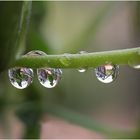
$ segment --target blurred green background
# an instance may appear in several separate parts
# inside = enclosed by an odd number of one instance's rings
[[[37,79],[36,74],[33,83],[26,90],[19,90],[14,88],[10,83],[7,74],[7,70],[1,72],[0,77],[0,138],[55,138],[136,138],[140,138],[140,89],[139,85],[140,81],[140,71],[127,66],[120,66],[119,75],[115,82],[108,84],[104,84],[98,81],[96,77],[93,69],[89,69],[84,73],[79,73],[77,69],[63,69],[63,74],[60,82],[54,89],[47,89],[42,86]],[[26,49],[24,54],[32,50],[41,50],[49,54],[76,53],[83,51],[92,52],[126,48],[139,47],[140,45],[140,2],[88,2],[85,1],[79,2],[70,1],[66,2],[33,2],[28,32],[26,36]],[[0,16],[0,37],[2,43],[0,49],[1,57],[1,69],[6,69],[5,63],[9,63],[9,51],[11,51],[13,55],[17,53],[9,40],[13,42],[16,40],[12,34],[13,30],[17,30],[16,24],[13,24],[14,28],[10,26],[10,22],[15,18],[14,23],[18,24],[20,17],[20,13],[22,2],[0,2]],[[124,134],[128,131],[131,133]],[[8,22],[9,24],[4,24]]]

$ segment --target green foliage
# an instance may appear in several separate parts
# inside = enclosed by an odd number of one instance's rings
[[[22,2],[14,2],[16,3],[10,2],[1,2],[0,5],[1,20],[0,23],[0,31],[1,45],[0,50],[1,54],[0,56],[0,60],[3,60],[1,61],[0,62],[0,71],[4,70],[6,66],[7,67],[9,64],[11,60],[12,62],[15,58],[15,52],[17,48],[16,43],[18,37],[19,27],[20,16],[21,14]]]
[[[32,19],[31,16],[31,2],[27,2],[0,2],[0,11],[1,15],[0,28],[1,45],[0,50],[1,53],[0,58],[0,71],[7,70],[7,69],[15,66],[20,67],[24,67],[39,68],[43,67],[64,68],[82,68],[89,67],[93,68],[106,63],[107,62],[116,64],[131,65],[136,65],[140,63],[140,48],[126,49],[117,50],[101,52],[96,52],[84,54],[67,54],[57,55],[35,56],[21,56],[26,51],[35,50],[40,49],[48,54],[53,52],[49,43],[46,43],[39,32],[38,26],[41,19],[45,11],[42,2],[33,2],[33,8]],[[8,106],[12,104],[11,108],[14,106],[16,109],[16,114],[19,119],[23,122],[25,126],[25,130],[23,138],[39,138],[41,129],[40,122],[41,118],[46,112],[51,114],[62,118],[66,120],[97,132],[104,134],[108,138],[133,138],[133,132],[125,132],[107,127],[99,124],[91,118],[73,111],[67,107],[62,105],[65,99],[64,89],[60,87],[57,88],[52,91],[48,91],[39,87],[36,82],[31,86],[27,89],[23,91],[17,91],[10,88],[7,83],[7,79],[3,81],[0,81],[3,88],[0,92],[0,110],[2,113],[6,110]],[[90,25],[83,31],[79,37],[75,38],[75,40],[68,45],[70,52],[75,52],[83,48],[91,41],[91,36],[95,37],[97,32],[101,26],[104,19],[109,12],[113,5],[112,3],[107,3],[107,5],[97,13],[96,17],[92,19]],[[15,96],[10,96],[11,92],[25,93]],[[30,28],[28,29],[29,23],[30,17],[31,19]],[[65,48],[62,48],[61,52],[65,52]],[[139,137],[139,130],[136,134],[137,137]],[[53,94],[46,94],[46,92],[52,92]],[[29,32],[28,39],[27,37],[27,29]],[[26,38],[28,43],[26,45]],[[16,97],[20,95],[20,98]],[[3,120],[5,119],[3,116]]]

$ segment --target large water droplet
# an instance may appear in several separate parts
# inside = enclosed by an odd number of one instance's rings
[[[118,74],[118,70],[119,66],[118,65],[106,64],[107,65],[99,66],[99,67],[95,69],[95,73],[98,80],[104,83],[109,83],[113,82],[116,78]]]
[[[19,89],[23,89],[27,87],[32,83],[33,79],[33,70],[30,68],[12,68],[8,70],[8,74],[11,84],[15,87]]]
[[[87,69],[85,68],[79,68],[78,71],[82,73],[85,72],[86,72]],[[85,51],[80,51],[79,54],[84,54],[88,52]]]
[[[62,73],[61,69],[47,68],[39,68],[41,69],[37,69],[37,71],[38,79],[41,84],[42,85],[47,88],[52,88],[56,86],[60,80],[61,78]]]

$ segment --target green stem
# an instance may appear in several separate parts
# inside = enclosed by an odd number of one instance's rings
[[[16,43],[17,47],[17,51],[16,49],[17,52],[16,57],[20,57],[21,55],[25,50],[26,38],[29,25],[31,12],[32,5],[32,1],[24,1],[23,4],[21,13],[21,17],[19,27],[18,35],[17,44]]]
[[[12,65],[9,67],[26,67],[39,68],[43,67],[62,68],[74,68],[91,67],[95,67],[108,63],[123,65],[127,65],[127,64],[131,65],[135,65],[140,64],[140,48],[129,48],[131,49],[127,49],[115,50],[111,51],[97,52],[82,54],[67,54],[55,55],[37,56],[29,56],[25,55],[20,58],[16,60],[16,62]]]
[[[40,124],[36,123],[38,124],[33,124],[35,125],[31,126],[26,125],[25,127],[25,131],[23,137],[23,139],[39,139],[40,138],[40,134],[41,128]]]

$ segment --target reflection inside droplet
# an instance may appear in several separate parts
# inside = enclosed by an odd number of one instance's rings
[[[15,87],[19,89],[23,89],[27,87],[32,83],[33,79],[33,70],[29,68],[12,68],[8,70],[8,74],[11,84]]]
[[[47,68],[39,68],[41,69],[37,69],[37,71],[38,79],[41,84],[42,85],[47,88],[52,88],[56,86],[60,80],[61,78],[62,73],[61,69]]]
[[[118,69],[119,67],[117,65],[107,64],[106,65],[100,66],[99,67],[95,69],[95,73],[98,80],[104,83],[109,83],[113,82],[116,78],[118,74]]]

